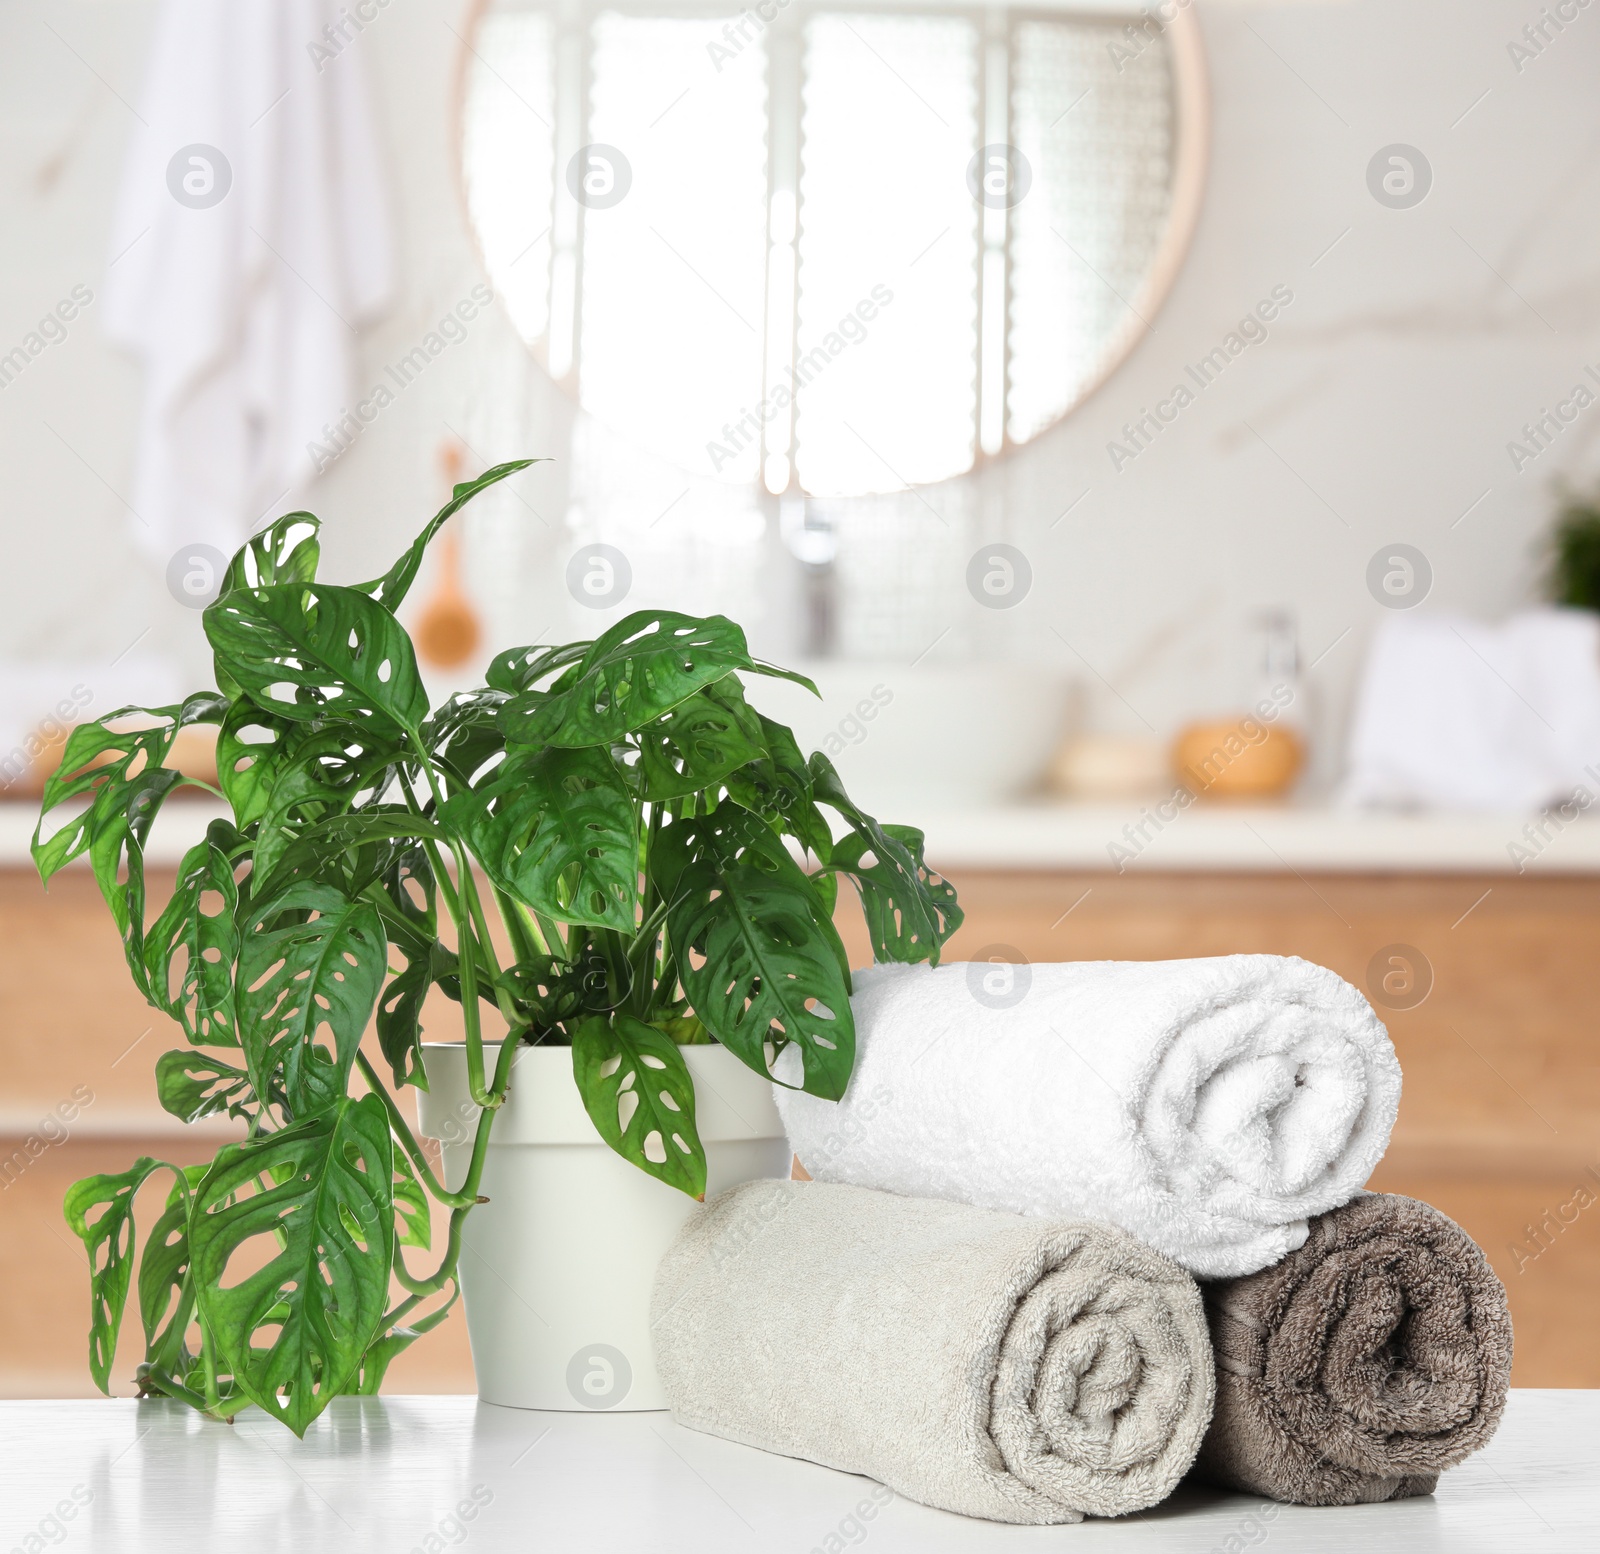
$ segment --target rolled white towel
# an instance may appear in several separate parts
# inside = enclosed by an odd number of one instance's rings
[[[1297,958],[1240,955],[1170,962],[1081,962],[1004,968],[984,963],[874,967],[854,974],[857,1059],[849,1089],[839,1104],[775,1085],[776,1099],[793,1151],[814,1178],[1058,1219],[1094,1219],[1118,1225],[1202,1277],[1235,1277],[1269,1266],[1306,1241],[1308,1218],[1345,1203],[1361,1188],[1387,1146],[1398,1105],[1402,1075],[1388,1034],[1360,993],[1332,972]],[[790,1046],[773,1069],[780,1081],[799,1081],[798,1050]]]

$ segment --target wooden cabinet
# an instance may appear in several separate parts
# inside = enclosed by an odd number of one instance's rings
[[[1399,947],[1431,981],[1425,998],[1410,1008],[1380,1007],[1405,1067],[1404,1097],[1393,1146],[1372,1185],[1427,1198],[1482,1242],[1509,1289],[1517,1328],[1516,1383],[1526,1386],[1600,1386],[1600,1337],[1591,1320],[1600,1281],[1600,1046],[1600,879],[1316,874],[1006,872],[955,870],[968,920],[951,947],[952,958],[1153,959],[1250,951],[1298,955],[1327,965],[1371,994],[1373,956]],[[152,1060],[182,1036],[131,989],[114,930],[87,871],[69,870],[45,894],[30,872],[0,868],[0,1154],[0,1394],[78,1396],[91,1390],[84,1362],[87,1296],[83,1253],[60,1219],[61,1194],[74,1177],[123,1166],[141,1152],[187,1161],[208,1155],[212,1142],[189,1136],[154,1104]],[[453,1320],[403,1355],[391,1373],[392,1390],[470,1390],[465,1323]],[[84,1089],[63,1138],[29,1156],[26,1139]],[[437,995],[427,1010],[430,1036],[459,1034],[459,1011]],[[868,955],[859,913],[842,907],[840,921],[857,964]],[[132,1349],[119,1358],[118,1375],[132,1375]]]

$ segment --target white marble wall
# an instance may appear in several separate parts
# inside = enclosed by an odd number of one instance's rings
[[[1011,612],[971,611],[954,636],[985,656],[1055,664],[1083,682],[1094,727],[1167,732],[1186,716],[1227,709],[1240,693],[1245,621],[1262,607],[1287,606],[1298,615],[1311,674],[1323,776],[1332,771],[1353,675],[1380,610],[1366,590],[1366,563],[1379,546],[1402,540],[1428,555],[1436,578],[1425,608],[1495,616],[1534,596],[1553,479],[1594,470],[1598,406],[1518,472],[1506,445],[1600,358],[1600,0],[1590,0],[1537,57],[1510,57],[1540,6],[1503,0],[1379,0],[1286,4],[1198,0],[1214,75],[1215,152],[1199,234],[1173,295],[1136,353],[1087,406],[1012,461],[984,507],[986,527],[1026,551],[1036,574],[1031,596]],[[109,659],[135,638],[203,664],[195,621],[131,544],[125,507],[138,381],[99,337],[92,307],[0,397],[0,654]],[[0,14],[0,341],[8,347],[77,283],[100,289],[110,200],[137,93],[151,0],[12,0]],[[431,505],[437,442],[453,430],[489,459],[565,446],[570,409],[529,366],[506,321],[492,315],[381,417],[308,496],[325,518],[330,572],[357,576],[387,557]],[[363,344],[374,377],[480,278],[456,189],[452,124],[467,6],[460,0],[393,0],[360,40],[375,74],[401,213],[404,302]],[[565,502],[562,470],[548,469],[476,519],[474,574],[499,636],[530,636],[568,624],[557,567]],[[1119,473],[1106,445],[1276,285],[1294,292],[1269,341],[1252,349]],[[1396,141],[1422,148],[1435,174],[1429,198],[1411,210],[1387,210],[1369,194],[1365,170],[1376,149]],[[782,647],[783,621],[761,602],[768,642]]]

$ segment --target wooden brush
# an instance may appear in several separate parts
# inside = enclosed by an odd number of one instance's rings
[[[456,669],[471,659],[483,636],[480,620],[460,583],[460,539],[455,527],[447,526],[438,540],[438,569],[433,591],[416,619],[415,638],[420,656],[431,665],[444,669]],[[459,442],[448,438],[440,447],[439,460],[447,488],[453,489],[462,468],[463,451]]]

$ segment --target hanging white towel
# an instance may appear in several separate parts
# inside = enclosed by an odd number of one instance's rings
[[[1344,799],[1351,804],[1394,807],[1438,807],[1463,811],[1526,813],[1570,799],[1581,786],[1595,791],[1600,763],[1600,617],[1585,611],[1548,608],[1522,612],[1495,626],[1447,616],[1402,617],[1384,622],[1371,648],[1353,722]]]
[[[137,537],[162,562],[182,546],[200,541],[228,554],[260,523],[283,509],[319,470],[311,449],[351,403],[356,331],[386,308],[395,286],[388,205],[355,28],[336,0],[166,0],[159,13],[140,111],[145,122],[131,146],[114,222],[104,307],[110,337],[142,360],[146,378],[132,495]]]

